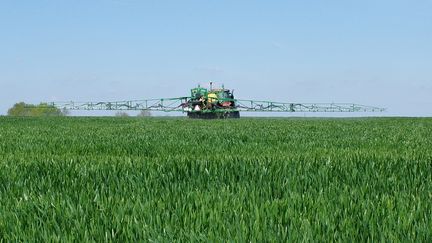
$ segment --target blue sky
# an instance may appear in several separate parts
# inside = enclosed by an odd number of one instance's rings
[[[299,1],[186,0],[180,1],[142,0],[0,0],[0,114],[6,114],[8,108],[18,101],[30,102],[75,100],[79,101],[120,100],[186,96],[189,89],[199,83],[204,84],[210,80],[236,90],[237,98],[294,102],[350,102],[389,108],[385,115],[418,116],[432,116],[432,1],[422,0],[400,1],[396,0],[328,1],[305,0]]]

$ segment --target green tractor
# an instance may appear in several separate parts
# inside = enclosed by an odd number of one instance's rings
[[[208,119],[213,119],[236,118],[240,118],[240,113],[237,109],[236,105],[236,101],[232,91],[223,87],[221,88],[213,88],[211,82],[210,86],[210,90],[199,86],[196,88],[191,89],[191,94],[190,98],[187,103],[187,114],[189,118]]]

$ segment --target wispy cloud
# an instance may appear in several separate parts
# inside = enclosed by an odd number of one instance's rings
[[[283,49],[286,47],[280,42],[276,41],[272,41],[270,44],[271,47],[278,49]]]

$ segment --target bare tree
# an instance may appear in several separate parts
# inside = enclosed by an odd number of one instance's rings
[[[151,112],[148,110],[141,110],[139,114],[136,116],[141,117],[148,117],[152,116]]]
[[[129,117],[129,114],[127,112],[121,111],[117,111],[119,112],[116,112],[115,116],[118,117]]]
[[[64,108],[63,107],[62,112],[63,116],[67,116],[70,115],[70,111],[68,109]]]

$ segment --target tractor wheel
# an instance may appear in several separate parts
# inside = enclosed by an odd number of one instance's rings
[[[240,118],[240,112],[238,111],[234,111],[232,112],[211,112],[207,113],[197,112],[188,112],[188,117],[192,119],[223,119]]]

